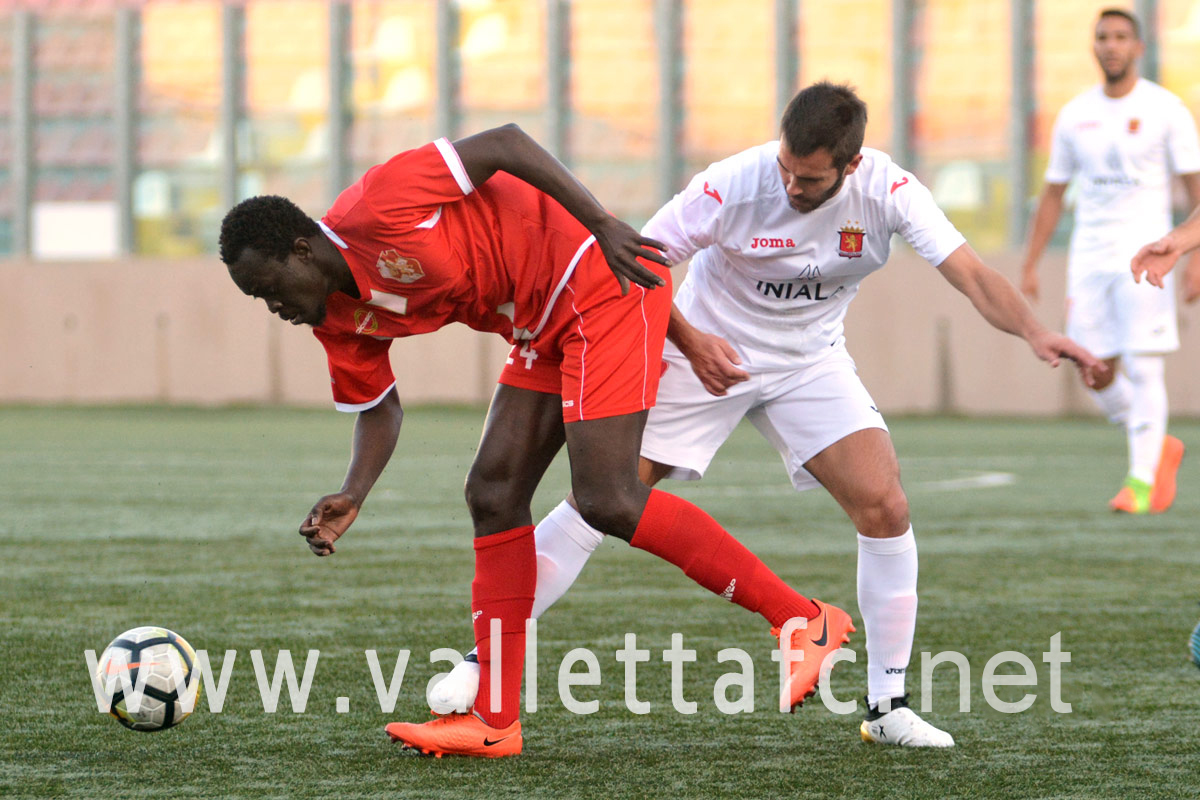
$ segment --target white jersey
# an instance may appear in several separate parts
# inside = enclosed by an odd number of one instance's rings
[[[965,241],[913,175],[894,164],[886,153],[864,147],[862,161],[837,194],[812,212],[802,214],[791,208],[777,164],[778,141],[750,149],[710,166],[698,175],[645,225],[643,233],[666,244],[668,255],[675,263],[696,255],[674,301],[689,322],[703,330],[722,336],[739,352],[746,370],[792,369],[810,364],[842,344],[844,315],[863,278],[882,267],[888,259],[892,234],[899,233],[924,258],[936,267]]]
[[[1070,252],[1070,271],[1077,275],[1099,271],[1128,273],[1131,256],[1142,244],[1160,237],[1171,228],[1171,176],[1200,171],[1200,149],[1195,122],[1180,98],[1158,85],[1142,78],[1125,97],[1109,98],[1098,85],[1071,100],[1059,114],[1054,129],[1049,163],[1044,177],[1048,183],[1064,184],[1077,177],[1078,193]]]

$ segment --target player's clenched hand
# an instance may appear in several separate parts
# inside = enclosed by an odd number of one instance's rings
[[[1075,362],[1086,385],[1090,387],[1095,387],[1100,379],[1106,378],[1110,369],[1106,363],[1096,357],[1089,351],[1066,336],[1044,330],[1028,340],[1037,357],[1056,368],[1063,357]]]
[[[667,248],[661,242],[641,236],[633,227],[610,215],[602,224],[591,229],[610,268],[620,283],[623,295],[628,293],[630,281],[646,288],[653,289],[664,285],[665,281],[646,266],[638,262],[639,257],[670,268],[671,262],[661,253]]]
[[[1143,275],[1150,284],[1163,289],[1163,280],[1173,267],[1182,253],[1172,234],[1167,234],[1158,240],[1142,247],[1132,259],[1131,268],[1135,282],[1140,283]]]
[[[725,339],[712,334],[699,333],[695,341],[685,353],[697,377],[708,392],[715,396],[726,396],[728,387],[750,379],[749,373],[737,367],[742,361],[734,349]]]
[[[357,501],[351,495],[344,493],[337,493],[322,497],[312,508],[299,528],[299,533],[306,538],[310,549],[316,556],[326,556],[337,552],[333,544],[348,528],[356,518],[359,508]]]

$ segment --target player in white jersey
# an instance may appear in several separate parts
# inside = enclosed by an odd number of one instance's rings
[[[1170,229],[1172,176],[1181,175],[1192,205],[1200,202],[1200,144],[1192,115],[1176,96],[1139,76],[1136,63],[1144,48],[1136,19],[1126,11],[1111,9],[1102,12],[1095,26],[1094,51],[1105,81],[1073,99],[1062,109],[1055,124],[1045,185],[1036,210],[1023,269],[1022,289],[1034,301],[1040,292],[1036,264],[1057,226],[1067,185],[1074,178],[1078,187],[1067,279],[1067,333],[1110,363],[1113,377],[1089,393],[1112,422],[1125,425],[1128,450],[1128,476],[1109,506],[1116,511],[1137,514],[1166,512],[1175,498],[1175,477],[1184,449],[1181,441],[1167,434],[1168,409],[1162,356],[1179,348],[1174,290],[1170,279],[1164,293],[1130,280],[1130,260],[1145,240],[1162,236]]]
[[[1077,361],[1087,373],[1102,366],[1085,349],[1039,324],[1013,284],[982,262],[935,204],[927,188],[880,151],[862,148],[867,109],[849,87],[820,82],[799,92],[783,115],[781,140],[752,148],[707,168],[648,222],[643,231],[667,245],[667,254],[675,264],[694,256],[672,310],[666,367],[643,439],[640,477],[650,485],[667,476],[697,480],[738,422],[745,416],[777,448],[796,490],[823,485],[843,507],[858,529],[858,602],[866,627],[868,662],[867,716],[860,729],[863,740],[908,746],[952,747],[954,738],[921,719],[906,705],[905,680],[916,620],[917,553],[898,463],[884,420],[858,376],[843,337],[843,317],[863,278],[886,264],[892,235],[899,234],[967,297],[993,326],[1026,339],[1037,356],[1055,366],[1063,356]],[[537,526],[538,580],[533,613],[537,615],[565,592],[601,539],[565,500]],[[474,697],[478,671],[465,661],[431,692],[436,710],[465,707]],[[744,590],[731,582],[727,597]]]

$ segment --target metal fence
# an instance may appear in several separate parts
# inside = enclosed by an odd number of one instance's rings
[[[979,247],[1000,247],[1020,241],[1054,116],[1063,103],[1098,78],[1090,52],[1091,26],[1104,3],[1093,0],[741,0],[244,0],[238,3],[209,0],[46,0],[6,5],[0,19],[0,253],[48,258],[212,253],[220,217],[239,198],[260,193],[286,194],[316,216],[365,167],[437,136],[452,136],[516,120],[573,168],[612,211],[638,224],[704,164],[775,136],[778,113],[797,87],[820,77],[853,83],[871,107],[867,144],[883,148],[929,183],[941,205]],[[1200,0],[1138,1],[1149,47],[1142,74],[1159,77],[1194,109],[1200,106]]]

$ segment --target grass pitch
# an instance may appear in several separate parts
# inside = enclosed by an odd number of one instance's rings
[[[482,410],[410,409],[397,455],[333,559],[312,558],[294,529],[315,498],[338,487],[347,461],[352,416],[306,410],[0,409],[0,796],[182,798],[572,797],[1195,798],[1200,751],[1200,671],[1187,660],[1187,637],[1200,615],[1200,492],[1196,454],[1184,462],[1178,505],[1166,516],[1133,519],[1110,514],[1104,504],[1123,478],[1124,444],[1120,431],[1096,421],[893,420],[921,554],[921,610],[909,686],[920,703],[921,652],[960,651],[970,663],[970,712],[960,713],[958,673],[948,664],[933,672],[930,720],[954,733],[959,746],[945,752],[914,752],[859,743],[856,716],[838,716],[815,701],[793,716],[774,711],[777,674],[765,623],[697,588],[674,568],[615,541],[601,546],[575,588],[539,625],[538,711],[524,715],[525,754],[502,762],[418,758],[400,752],[381,732],[387,720],[425,718],[424,685],[447,664],[428,662],[434,648],[469,646],[470,531],[460,488],[482,424]],[[791,492],[776,454],[745,427],[723,449],[704,483],[663,485],[700,503],[799,590],[856,611],[854,531],[827,494]],[[237,651],[223,712],[199,711],[178,728],[154,734],[132,733],[96,710],[83,656],[127,628],[147,623],[174,628],[219,664],[225,650]],[[308,650],[320,650],[305,713],[293,713],[285,689],[276,713],[264,712],[250,651],[262,650],[269,677],[280,649],[289,649],[300,673]],[[990,706],[981,686],[986,663],[1003,650],[1023,653],[1033,661],[1037,685],[999,687],[999,700],[1037,696],[1029,710],[1005,715]],[[736,666],[717,662],[718,649],[739,647],[754,659],[754,713],[728,716],[714,705],[713,684]],[[558,697],[557,676],[563,657],[576,647],[596,653],[603,682],[574,688],[575,699],[600,701],[592,715],[571,714]],[[387,680],[400,647],[412,654],[394,712],[381,712],[364,651],[376,650]],[[652,657],[638,668],[637,698],[651,703],[650,713],[636,716],[625,707],[624,667],[614,659],[628,632]],[[682,693],[698,710],[685,716],[672,708],[671,667],[661,659],[676,632],[698,657],[683,670]],[[840,700],[860,699],[866,685],[862,632],[852,640],[858,661],[835,669],[831,689]],[[1056,632],[1072,660],[1063,666],[1060,694],[1071,714],[1051,709],[1050,669],[1041,657]],[[565,461],[552,467],[534,512],[548,511],[566,489]],[[1200,453],[1200,423],[1175,423],[1172,430]]]

